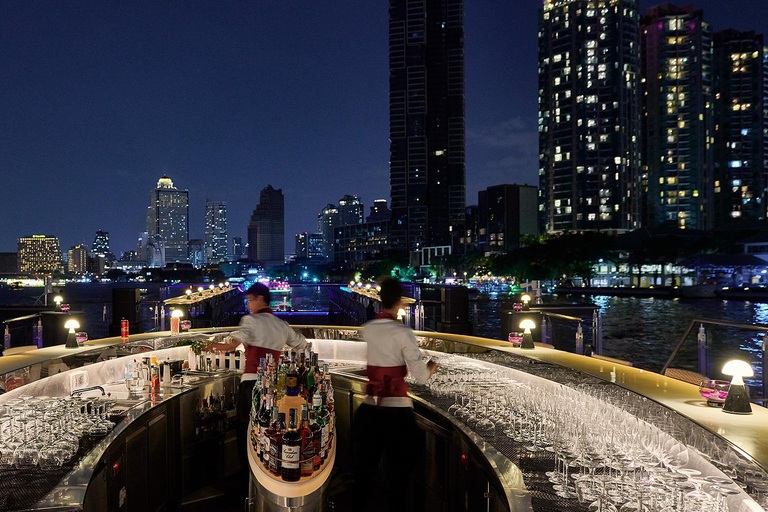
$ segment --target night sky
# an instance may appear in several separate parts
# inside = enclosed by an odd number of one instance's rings
[[[108,229],[115,254],[134,249],[138,233],[144,230],[149,193],[162,173],[167,173],[178,187],[190,190],[190,238],[202,238],[205,198],[227,201],[230,236],[243,236],[260,189],[269,184],[283,189],[286,200],[286,252],[293,252],[293,233],[316,230],[316,213],[328,202],[336,203],[343,194],[361,194],[367,209],[375,198],[389,198],[387,1],[379,0],[291,0],[235,2],[107,2],[101,1],[44,2],[4,0],[0,10],[0,251],[15,251],[17,237],[35,233],[59,236],[63,250],[76,243],[92,243],[96,229]],[[476,203],[477,190],[502,182],[537,184],[537,11],[540,0],[465,0],[467,171],[468,204]],[[715,30],[730,28],[768,32],[768,3],[764,0],[698,0]],[[642,10],[659,2],[641,2]]]

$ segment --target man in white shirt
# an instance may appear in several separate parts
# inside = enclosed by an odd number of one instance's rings
[[[365,400],[356,413],[353,428],[355,456],[355,485],[358,505],[363,511],[367,509],[366,499],[369,494],[372,476],[383,455],[385,472],[389,486],[388,493],[390,511],[406,511],[407,487],[416,449],[413,444],[417,436],[412,401],[407,395],[408,387],[404,379],[410,373],[415,381],[424,385],[439,366],[432,361],[426,363],[422,360],[417,341],[411,329],[397,320],[397,312],[403,306],[401,285],[396,279],[386,279],[380,285],[381,312],[364,326],[363,338],[367,343],[367,371],[368,381]]]
[[[251,314],[242,317],[238,331],[232,333],[233,342],[211,344],[209,349],[224,352],[234,351],[242,343],[245,347],[245,366],[239,386],[237,398],[237,425],[238,449],[243,467],[247,470],[247,455],[248,429],[252,400],[252,394],[257,376],[260,360],[270,353],[277,360],[286,344],[297,350],[303,350],[307,343],[305,337],[294,331],[288,323],[275,316],[269,305],[271,300],[270,292],[267,286],[261,283],[255,283],[245,293],[246,305]]]

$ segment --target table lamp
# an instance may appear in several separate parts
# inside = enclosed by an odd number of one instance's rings
[[[520,322],[519,327],[524,330],[521,347],[523,349],[534,349],[535,347],[532,337],[531,330],[536,327],[534,321],[530,319],[525,319]]]
[[[523,310],[528,312],[529,308],[529,303],[531,299],[530,295],[526,294],[522,295],[521,299],[523,302]]]
[[[183,312],[179,309],[174,309],[171,313],[171,335],[178,335],[180,330],[180,319],[184,316]]]
[[[722,373],[733,377],[723,408],[724,412],[735,414],[752,414],[748,391],[742,377],[754,377],[754,372],[751,366],[746,362],[742,360],[731,360],[726,363],[722,370]]]
[[[56,295],[53,299],[56,308],[59,309],[63,301],[63,299],[60,295]]]
[[[69,330],[66,341],[65,348],[78,348],[78,342],[77,344],[75,329],[79,329],[80,325],[78,321],[74,319],[68,319],[64,325],[65,328]]]

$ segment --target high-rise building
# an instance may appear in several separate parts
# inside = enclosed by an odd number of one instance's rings
[[[205,222],[205,258],[207,263],[217,263],[228,260],[227,219],[227,214],[226,203],[222,201],[206,201]]]
[[[388,207],[387,199],[376,199],[370,209],[369,215],[366,219],[366,222],[372,222],[389,221],[391,218],[391,211]]]
[[[465,209],[465,136],[463,0],[389,0],[390,137],[390,173],[393,247],[402,250],[415,250],[420,247],[458,243],[459,230],[463,228]]]
[[[58,238],[53,236],[41,235],[33,235],[31,236],[18,238],[17,243],[18,271],[24,273],[55,273],[63,271],[62,255]]]
[[[266,267],[282,265],[284,261],[284,197],[281,189],[275,189],[270,185],[261,190],[259,203],[253,213],[248,228],[249,258],[261,262]]]
[[[208,263],[218,263],[218,261],[214,262],[206,259],[207,243],[202,239],[190,239],[188,244],[189,250],[189,261],[195,268],[202,268]]]
[[[69,273],[84,273],[88,271],[88,252],[85,245],[79,244],[80,245],[71,246],[68,252],[68,256],[67,269]]]
[[[526,235],[537,236],[539,231],[537,217],[537,188],[529,185],[513,185],[505,184],[489,187],[478,192],[478,222],[480,227],[476,242],[486,250],[505,252],[520,248],[521,238]]]
[[[766,194],[768,167],[768,105],[768,51],[763,44],[763,36],[752,31],[725,30],[714,34],[715,153],[714,166],[715,226],[721,226],[732,219],[744,219],[759,220],[766,218]]]
[[[460,237],[459,242],[462,247],[464,253],[484,249],[479,242],[480,232],[481,230],[479,222],[479,205],[466,205],[465,226],[462,237]],[[482,230],[483,235],[487,234],[484,226]]]
[[[319,259],[324,257],[322,235],[318,233],[312,233],[304,232],[295,235],[295,259]]]
[[[155,190],[151,191],[150,203],[147,216],[147,233],[150,238],[159,237],[164,246],[166,262],[188,262],[189,220],[189,211],[188,190],[177,189],[170,178],[164,175],[158,182]]]
[[[162,239],[159,235],[151,236],[146,232],[144,232],[138,237],[137,248],[137,253],[141,261],[145,261],[149,267],[164,267],[166,262],[165,257],[165,245]]]
[[[389,236],[390,223],[385,221],[369,222],[361,224],[356,224],[336,227],[334,237],[334,258],[336,262],[349,263],[353,262],[380,259],[385,251],[390,247]]]
[[[621,231],[639,227],[640,142],[639,51],[638,30],[639,18],[636,0],[545,0],[539,14],[539,181],[539,209],[545,232],[592,230]]]
[[[236,236],[232,236],[232,258],[235,262],[241,259],[244,253],[244,249],[242,239],[242,237]]]
[[[339,210],[334,204],[327,204],[317,216],[317,232],[322,235],[323,253],[325,258],[333,259],[334,257],[335,229],[341,225],[340,221]]]
[[[645,213],[647,226],[669,224],[684,228],[705,230],[713,228],[713,140],[714,136],[713,115],[712,34],[710,25],[704,21],[702,11],[689,6],[679,7],[669,4],[664,4],[648,10],[641,20],[641,37],[643,109],[643,131],[644,173],[647,177],[647,209]]]
[[[91,254],[96,255],[101,255],[105,256],[110,254],[109,237],[109,232],[99,229],[96,233],[93,244],[91,248]]]
[[[340,225],[350,225],[363,223],[364,219],[364,206],[359,196],[355,194],[356,195],[345,195],[340,199],[338,208]]]

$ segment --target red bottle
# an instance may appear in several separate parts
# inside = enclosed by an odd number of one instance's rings
[[[308,408],[305,403],[302,407],[301,417],[302,421],[299,431],[301,438],[301,461],[300,468],[301,476],[304,477],[312,476],[314,469],[314,444],[313,433],[309,426],[308,412]]]
[[[129,321],[123,318],[121,321],[121,333],[122,343],[126,343],[128,342],[129,332]]]

